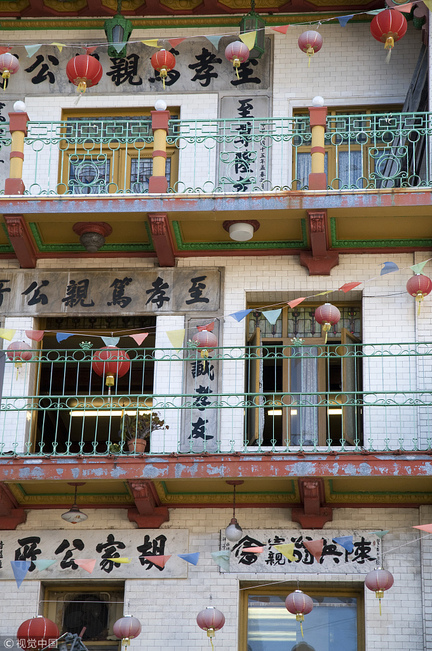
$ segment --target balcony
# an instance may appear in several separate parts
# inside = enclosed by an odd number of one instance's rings
[[[28,360],[5,356],[0,414],[0,457],[103,457],[109,455],[132,458],[141,454],[134,442],[128,450],[125,438],[133,438],[141,420],[147,420],[152,433],[144,455],[148,458],[164,455],[241,454],[251,456],[268,453],[275,455],[336,452],[362,455],[366,452],[430,451],[432,447],[432,343],[353,344],[304,344],[294,340],[290,345],[266,345],[231,348],[215,348],[202,356],[199,350],[188,347],[180,350],[136,347],[126,351],[129,359],[124,367],[121,357],[111,358],[114,369],[98,360],[98,351],[86,349],[34,350]]]

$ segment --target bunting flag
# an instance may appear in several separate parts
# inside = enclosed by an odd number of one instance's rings
[[[270,324],[274,325],[279,317],[282,311],[281,309],[274,309],[276,310],[264,311],[263,310],[262,314],[267,320]]]
[[[264,552],[264,547],[261,547],[257,546],[255,547],[246,547],[242,548],[242,552],[249,552],[259,554]]]
[[[429,11],[432,11],[432,0],[423,0],[425,4]]]
[[[341,546],[345,549],[350,553],[352,552],[354,548],[353,543],[353,536],[351,535],[349,536],[345,536],[334,538],[333,537],[333,541]]]
[[[346,293],[350,291],[356,287],[362,284],[361,282],[348,282],[350,283],[346,283],[339,288],[339,291],[344,291],[342,292]]]
[[[105,346],[116,346],[118,343],[120,339],[120,337],[101,337],[102,341],[104,342]]]
[[[51,45],[57,47],[57,48],[61,54],[63,47],[67,46],[65,44],[57,42],[52,42]]]
[[[109,558],[106,560],[121,564],[127,564],[131,562],[129,558],[125,557],[120,557],[116,558]]]
[[[293,554],[294,550],[294,543],[288,543],[290,544],[273,545],[274,549],[278,551],[291,562],[294,562],[296,559]]]
[[[413,6],[413,3],[407,3],[407,4],[396,6],[392,7],[392,8],[403,13],[410,13]]]
[[[28,58],[30,58],[35,54],[36,54],[38,50],[42,47],[42,44],[36,44],[34,45],[26,45],[24,46],[27,53]]]
[[[130,335],[131,338],[139,345],[141,345],[143,341],[147,338],[149,333],[142,333],[138,334]]]
[[[320,561],[324,544],[324,539],[318,539],[320,540],[307,541],[303,541],[304,546],[318,562]]]
[[[354,14],[351,15],[343,16],[338,17],[337,19],[342,27],[345,27],[348,22],[354,17]]]
[[[248,314],[252,312],[252,309],[245,309],[247,310],[242,310],[235,313],[233,313],[229,315],[228,316],[232,317],[238,322],[242,321]]]
[[[230,568],[230,551],[222,551],[212,552],[211,555],[215,563],[223,569],[224,571],[229,572]]]
[[[283,25],[285,26],[272,27],[271,29],[274,31],[284,34],[286,34],[288,30],[289,26],[290,25]]]
[[[87,56],[88,55],[90,55],[95,52],[98,46],[90,46],[85,48]],[[114,46],[115,48],[115,44],[113,44]]]
[[[57,333],[56,335],[56,339],[59,343],[71,337],[72,336],[74,336],[73,333]]]
[[[123,41],[123,42],[114,43],[110,43],[110,45],[118,52],[116,53],[120,53],[123,48],[127,45],[127,41]]]
[[[223,36],[206,36],[207,40],[214,46],[217,51],[218,49],[219,43],[222,37]]]
[[[50,567],[57,562],[56,560],[44,559],[38,559],[40,560],[35,560],[33,561],[36,567],[39,571],[42,571]]]
[[[430,524],[420,525],[414,526],[412,527],[423,531],[424,531],[428,533],[432,533],[432,523]]]
[[[162,47],[158,45],[158,39],[149,39],[147,40],[142,40],[141,43],[150,47]]]
[[[142,558],[144,558],[149,561],[155,565],[159,567],[164,568],[166,564],[171,557],[171,555],[146,555]]]
[[[255,44],[256,36],[256,31],[254,31],[245,33],[239,35],[240,40],[244,43],[249,50],[252,50]]]
[[[178,557],[195,566],[198,564],[200,554],[201,553],[197,552],[196,553],[178,554]]]
[[[393,262],[390,261],[382,263],[383,267],[380,272],[380,275],[384,275],[398,271],[399,269],[398,265]]]
[[[12,47],[6,46],[1,46],[0,49],[0,55],[11,51]]]
[[[19,560],[15,561],[11,561],[11,565],[18,589],[20,587],[23,581],[26,576],[31,564],[31,561],[22,561]]]
[[[206,324],[208,325],[201,326],[197,326],[197,329],[199,332],[206,331],[212,332],[214,330],[215,322],[216,321],[211,321],[213,322]]]
[[[96,559],[78,559],[74,561],[77,565],[86,571],[91,574],[93,571],[96,563]]]
[[[16,329],[10,329],[0,328],[0,338],[7,339],[5,340],[11,341],[16,333]]]
[[[428,260],[425,260],[425,261],[418,263],[414,265],[410,266],[410,268],[413,272],[420,275],[425,265],[427,264]]]
[[[373,534],[380,538],[382,538],[391,530],[378,530],[369,532],[371,534]]]
[[[40,341],[44,338],[45,331],[41,330],[26,330],[25,333],[27,337],[31,340],[36,341]]]
[[[177,330],[167,331],[166,333],[169,340],[174,349],[181,349],[184,341],[185,332],[185,329],[179,329],[181,330]]]
[[[181,38],[173,38],[168,41],[173,48],[174,48],[186,39],[183,37]]]
[[[287,303],[291,309],[292,307],[292,309],[301,303],[305,300],[306,300],[306,297],[301,297],[288,302]]]

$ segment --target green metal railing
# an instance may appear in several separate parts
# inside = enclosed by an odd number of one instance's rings
[[[0,455],[66,456],[77,455],[139,454],[134,437],[148,439],[146,454],[254,453],[269,451],[276,453],[342,450],[347,451],[431,450],[432,446],[432,343],[400,344],[300,344],[296,340],[290,345],[264,345],[256,347],[216,348],[204,357],[194,347],[181,350],[136,348],[127,351],[130,361],[122,370],[95,366],[97,350],[36,350],[28,361],[21,363],[18,357],[10,359],[4,355],[3,393],[0,406]]]

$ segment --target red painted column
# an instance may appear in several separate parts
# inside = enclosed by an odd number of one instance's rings
[[[10,155],[10,176],[5,181],[5,195],[20,195],[24,194],[25,187],[22,179],[22,175],[24,156],[24,139],[27,134],[27,123],[29,118],[26,112],[9,112],[10,125],[9,129],[12,136],[11,150]]]

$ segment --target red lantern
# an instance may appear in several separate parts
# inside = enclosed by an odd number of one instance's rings
[[[213,646],[211,638],[215,637],[215,631],[220,630],[224,626],[225,622],[225,617],[221,611],[212,606],[208,606],[198,614],[196,620],[199,627],[203,630],[207,631],[207,635],[210,639],[212,646]]]
[[[193,341],[197,348],[201,350],[201,357],[206,359],[211,351],[212,353],[212,348],[218,345],[218,341],[216,335],[212,331],[214,327],[214,322],[206,326],[197,326],[198,332],[192,337],[192,341]]]
[[[83,55],[77,55],[67,63],[66,70],[67,77],[73,84],[77,86],[77,92],[83,94],[86,90],[86,89],[98,84],[103,74],[103,69],[101,63],[94,57],[87,54]]]
[[[285,606],[289,612],[296,615],[296,620],[300,622],[301,632],[303,638],[303,628],[302,624],[304,620],[304,615],[308,614],[312,611],[313,607],[313,602],[312,598],[305,594],[300,590],[296,590],[288,595],[285,601]]]
[[[92,363],[92,369],[97,375],[106,377],[105,383],[108,388],[114,386],[116,376],[122,377],[130,370],[130,359],[128,355],[125,351],[121,350],[114,346],[107,346],[95,352]]]
[[[138,637],[142,629],[140,621],[136,618],[132,616],[124,616],[115,622],[113,626],[113,631],[117,638],[122,639],[122,643],[125,647],[129,645],[131,639]]]
[[[248,60],[250,52],[246,45],[241,41],[236,41],[231,43],[226,47],[225,52],[225,58],[232,63],[234,67],[236,72],[237,78],[239,78],[238,69],[242,63]]]
[[[407,292],[417,300],[418,304],[418,314],[420,314],[420,309],[422,300],[432,291],[432,280],[428,277],[422,274],[416,274],[409,279],[406,285]]]
[[[30,361],[32,359],[34,351],[31,348],[26,342],[20,341],[12,342],[7,348],[7,356],[9,360],[13,361],[18,373],[24,362]]]
[[[331,327],[339,322],[341,316],[340,312],[338,308],[329,303],[325,303],[325,304],[318,307],[315,311],[315,318],[318,323],[323,326],[323,330],[325,333],[325,344],[327,341],[327,334]]]
[[[394,578],[390,572],[381,568],[378,568],[368,573],[365,579],[365,584],[368,589],[375,592],[376,596],[379,600],[379,604],[380,614],[381,616],[381,600],[384,596],[384,592],[390,588],[391,588],[394,582]]]
[[[157,52],[151,57],[151,64],[154,69],[159,72],[163,85],[164,90],[165,88],[165,80],[168,74],[168,72],[174,69],[176,62],[175,56],[170,52],[164,49],[162,49]]]
[[[60,633],[56,624],[52,621],[42,616],[40,616],[24,621],[19,627],[16,635],[18,643],[22,649],[42,649],[50,645],[59,638]]]
[[[391,51],[394,46],[395,42],[404,36],[407,30],[407,21],[403,13],[397,10],[392,10],[388,9],[376,15],[371,22],[370,29],[372,36],[377,40],[384,43],[384,48],[389,50],[387,57],[387,63],[390,59]]]
[[[18,58],[8,52],[0,55],[0,69],[1,75],[4,81],[3,86],[3,90],[6,90],[10,76],[14,74],[18,71],[20,67]]]
[[[302,33],[298,40],[298,45],[300,49],[308,55],[308,67],[310,67],[310,61],[312,56],[321,49],[323,43],[323,39],[320,33],[312,30],[307,31]]]

